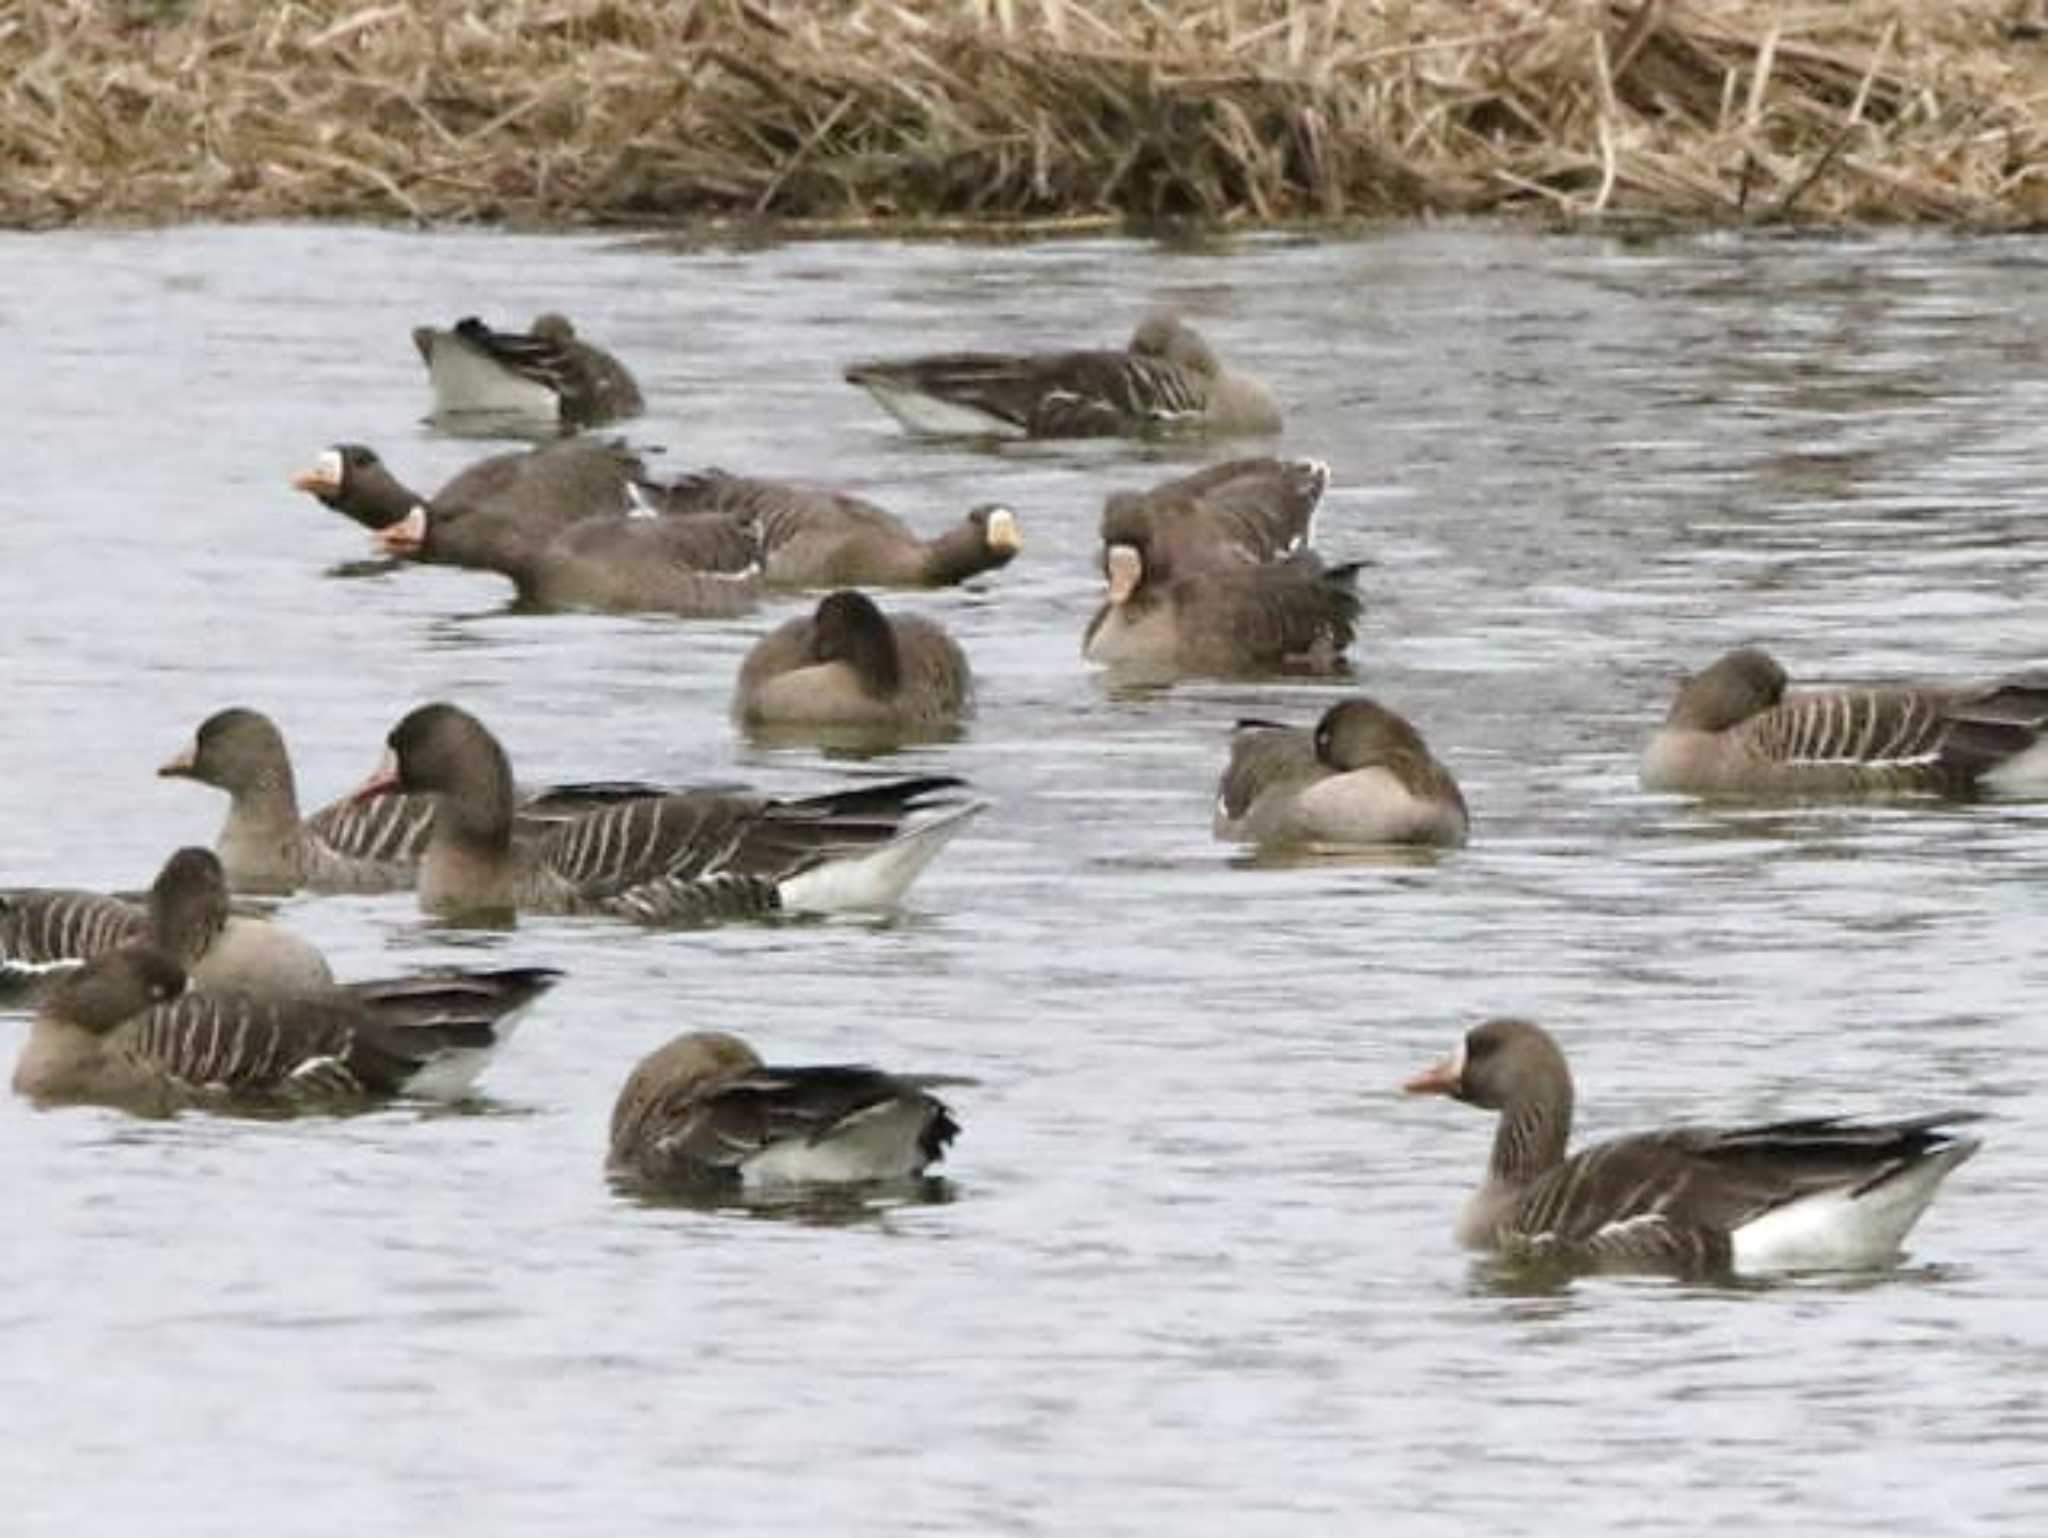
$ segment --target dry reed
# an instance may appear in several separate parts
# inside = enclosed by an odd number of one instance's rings
[[[756,216],[816,227],[1093,223],[1171,218],[1227,223],[1535,210],[1569,221],[1625,216],[1702,221],[1935,221],[2007,228],[2041,220],[2047,47],[2010,0],[1810,0],[905,0],[419,0],[28,0],[0,12],[0,222],[24,227],[82,220],[299,217],[631,224]]]

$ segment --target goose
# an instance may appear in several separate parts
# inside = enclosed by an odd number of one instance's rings
[[[1229,761],[1222,775],[1212,830],[1217,838],[1267,845],[1347,846],[1405,843],[1462,846],[1469,832],[1469,814],[1458,785],[1407,720],[1368,697],[1357,696],[1330,706],[1312,731],[1259,720],[1240,721],[1232,735]]]
[[[1156,311],[1142,318],[1125,349],[1035,354],[963,352],[858,362],[845,368],[844,379],[867,390],[883,408],[913,432],[1057,438],[1152,435],[1183,430],[1216,434],[1274,434],[1282,428],[1281,412],[1269,392],[1254,380],[1224,370],[1206,340],[1171,311]]]
[[[292,764],[281,733],[269,716],[245,707],[228,707],[205,719],[190,744],[158,769],[159,776],[190,779],[228,792],[230,808],[215,846],[232,890],[278,894],[298,889],[369,892],[411,888],[432,827],[433,803],[430,797],[393,794],[365,802],[346,796],[301,819]],[[603,781],[540,786],[518,793],[518,827],[522,838],[544,832],[558,821],[598,808],[665,793],[661,787],[634,781]]]
[[[158,872],[143,906],[100,893],[65,889],[31,889],[0,894],[0,958],[12,966],[40,969],[77,963],[120,946],[145,940],[184,967],[190,987],[205,991],[230,991],[269,996],[303,993],[332,985],[332,972],[318,949],[276,922],[231,912],[224,868],[211,850],[189,846],[175,852]]]
[[[741,665],[733,703],[734,714],[746,725],[871,728],[889,730],[934,730],[956,724],[972,706],[971,672],[961,648],[936,621],[913,615],[886,615],[868,596],[849,588],[825,596],[810,614],[790,619],[754,644]]]
[[[1496,1018],[1471,1030],[1447,1058],[1405,1083],[1406,1093],[1446,1095],[1502,1114],[1485,1182],[1463,1211],[1455,1232],[1462,1244],[1516,1258],[1608,1269],[1664,1271],[1693,1275],[1871,1268],[1891,1263],[1944,1177],[1978,1150],[1980,1140],[1950,1131],[1978,1114],[1954,1111],[1878,1123],[1828,1117],[1733,1128],[1682,1127],[1615,1138],[1567,1155],[1574,1100],[1573,1082],[1560,1047],[1548,1032],[1527,1021]]]
[[[729,521],[745,528],[755,542],[763,581],[773,586],[801,588],[860,586],[946,587],[1007,564],[1022,546],[1016,513],[1001,504],[979,505],[945,533],[923,539],[901,520],[872,503],[844,492],[772,480],[735,476],[713,468],[643,488],[643,494],[663,513]]]
[[[876,911],[893,907],[925,864],[986,804],[952,804],[914,825],[904,825],[909,814],[935,808],[930,796],[963,783],[949,776],[900,779],[793,800],[714,790],[681,791],[569,817],[526,844],[514,845],[512,775],[506,752],[484,724],[456,705],[436,702],[411,711],[388,735],[384,758],[355,794],[367,798],[395,790],[430,793],[435,799],[434,823],[418,881],[419,906],[431,915],[498,918],[519,912],[612,914],[645,923],[700,923],[780,912]]]
[[[371,447],[356,443],[336,443],[320,453],[310,467],[292,476],[291,485],[368,529],[385,553],[423,562],[495,569],[498,548],[516,531],[532,538],[547,538],[591,517],[627,515],[639,506],[634,488],[646,472],[641,459],[616,441],[572,437],[532,449],[490,456],[461,470],[429,499],[403,484]]]
[[[557,312],[539,314],[525,333],[495,330],[474,316],[461,319],[452,328],[416,327],[412,338],[427,367],[435,401],[433,418],[460,418],[467,415],[507,415],[546,419],[569,431],[635,416],[645,410],[642,395],[631,373],[611,353],[579,338],[570,320]]]
[[[1316,510],[1328,486],[1330,471],[1323,462],[1265,456],[1228,460],[1146,490],[1112,492],[1105,502],[1099,529],[1105,546],[1142,537],[1170,548],[1175,566],[1181,570],[1203,565],[1257,565],[1278,560],[1312,546]]]
[[[1103,555],[1108,594],[1084,633],[1081,650],[1088,660],[1116,667],[1177,673],[1233,676],[1280,670],[1325,673],[1343,672],[1361,605],[1354,588],[1359,562],[1328,568],[1311,552],[1301,551],[1277,563],[1198,566],[1182,573],[1168,547],[1139,532],[1108,546]]]
[[[1729,652],[1682,686],[1666,720],[1641,755],[1640,776],[1644,789],[1704,795],[1840,795],[1918,793],[1967,798],[1987,789],[2037,789],[2048,782],[2048,752],[2040,751],[2048,713],[2048,671],[2036,671],[1989,683],[1960,685],[1896,684],[1789,692],[1787,671],[1760,647],[1742,647]]]
[[[509,1036],[514,1015],[551,987],[560,975],[547,967],[451,972],[369,981],[285,998],[185,991],[185,973],[173,959],[146,945],[131,945],[97,956],[57,986],[39,1010],[14,1068],[13,1089],[41,1106],[95,1102],[162,1116],[194,1103],[284,1107],[399,1095],[449,1100],[464,1096],[496,1046]]]
[[[768,1067],[745,1042],[722,1032],[702,1031],[682,1034],[640,1060],[621,1089],[611,1119],[608,1173],[625,1184],[690,1189],[857,1183],[908,1179],[940,1160],[960,1129],[949,1109],[928,1088],[962,1080],[891,1075],[867,1066]]]

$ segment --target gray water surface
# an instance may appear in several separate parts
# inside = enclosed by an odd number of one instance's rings
[[[1632,759],[1680,674],[1755,639],[1807,678],[1986,673],[2041,662],[2048,267],[2037,241],[1690,239],[1649,246],[1449,229],[1184,251],[1106,240],[1016,247],[848,244],[678,251],[647,242],[294,227],[0,236],[0,589],[8,729],[0,734],[0,880],[135,888],[178,843],[210,841],[225,801],[151,773],[214,708],[253,704],[284,726],[310,804],[367,773],[393,720],[425,698],[457,698],[500,732],[523,778],[631,776],[821,788],[877,766],[744,742],[724,713],[739,656],[796,601],[736,623],[512,613],[497,578],[432,568],[359,575],[364,537],[284,484],[330,441],[362,440],[423,489],[493,446],[430,435],[412,324],[561,308],[635,366],[653,409],[628,431],[673,470],[705,464],[847,484],[931,529],[992,498],[1018,509],[1026,553],[968,588],[895,600],[944,619],[974,659],[983,708],[964,738],[884,759],[888,770],[960,772],[996,805],[920,882],[900,919],[665,934],[563,919],[483,935],[429,927],[404,897],[297,897],[281,910],[350,977],[446,962],[553,963],[570,973],[489,1071],[479,1105],[286,1122],[0,1108],[11,1233],[0,1249],[0,1529],[10,1534],[489,1532],[1261,1534],[1696,1531],[2039,1533],[2048,1508],[2040,922],[2048,805],[1711,808],[1640,793]],[[1174,302],[1292,410],[1282,448],[1333,462],[1320,536],[1332,559],[1371,558],[1356,683],[1413,718],[1462,781],[1476,820],[1471,848],[1433,860],[1251,864],[1206,834],[1229,722],[1246,715],[1309,721],[1343,686],[1289,681],[1119,693],[1079,661],[1100,500],[1227,452],[1186,446],[919,444],[836,376],[850,356],[941,347],[1115,342],[1153,303]],[[1587,1136],[1675,1121],[1976,1105],[1993,1118],[1892,1275],[1731,1289],[1616,1278],[1533,1287],[1474,1263],[1448,1233],[1491,1136],[1482,1114],[1394,1089],[1472,1023],[1508,1011],[1546,1021],[1573,1054]],[[777,1058],[965,1073],[946,1201],[794,1216],[714,1213],[623,1200],[600,1177],[606,1114],[631,1062],[677,1030],[732,1029]]]

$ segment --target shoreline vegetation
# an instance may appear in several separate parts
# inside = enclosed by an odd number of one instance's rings
[[[0,14],[0,227],[185,220],[316,219],[562,226],[762,226],[790,232],[1041,232],[1176,223],[1220,228],[1419,217],[1515,216],[1570,226],[1932,224],[1998,230],[2048,223],[2048,29],[2035,0],[902,0],[34,0]]]

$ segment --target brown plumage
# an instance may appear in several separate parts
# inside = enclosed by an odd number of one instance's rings
[[[1330,707],[1312,731],[1260,721],[1241,721],[1232,736],[1230,758],[1221,779],[1213,827],[1216,837],[1272,845],[1463,844],[1469,832],[1469,815],[1459,786],[1408,721],[1369,698],[1355,697]]]
[[[174,960],[145,945],[132,945],[96,957],[55,989],[39,1011],[15,1068],[13,1088],[41,1104],[104,1103],[161,1115],[194,1103],[277,1105],[400,1094],[450,1098],[462,1094],[505,1034],[510,1016],[551,987],[560,974],[542,967],[432,973],[268,999],[233,993],[184,993],[184,973]]]
[[[1141,492],[1119,491],[1107,496],[1099,525],[1103,545],[1139,542],[1163,551],[1176,570],[1187,571],[1210,565],[1257,565],[1278,560],[1312,545],[1315,514],[1329,481],[1328,467],[1317,461],[1254,457],[1224,461]]]
[[[913,615],[885,615],[871,599],[851,589],[828,594],[811,614],[790,619],[753,645],[740,669],[732,708],[742,722],[754,726],[848,728],[903,732],[936,730],[957,724],[969,710],[972,697],[971,675],[964,653],[936,621]]]
[[[482,375],[483,389],[489,393],[492,369],[538,388],[542,399],[552,398],[552,414],[564,429],[573,430],[636,416],[645,408],[641,392],[631,373],[609,352],[580,338],[566,316],[551,312],[538,315],[526,333],[494,330],[476,317],[461,318],[452,329],[418,326],[412,334],[436,390],[436,416],[494,411],[499,404],[468,389],[471,378]]]
[[[891,586],[946,586],[1006,565],[1021,546],[1015,514],[996,503],[977,507],[953,527],[926,540],[903,521],[870,502],[843,492],[706,470],[642,489],[648,500],[666,514],[707,520],[706,528],[721,529],[730,549],[749,538],[765,582],[784,587]]]
[[[2037,788],[2048,765],[2036,750],[2048,720],[2048,670],[1977,684],[1897,684],[1788,692],[1786,671],[1761,648],[1745,647],[1729,652],[1682,687],[1666,720],[1642,754],[1641,777],[1644,788],[1702,794],[1825,796],[1914,793],[1966,798],[1982,788]]]
[[[930,796],[961,784],[948,776],[895,780],[794,800],[720,791],[686,791],[635,800],[563,819],[528,842],[513,844],[514,798],[509,760],[494,736],[472,715],[451,704],[431,704],[409,713],[389,734],[384,762],[355,794],[368,797],[398,790],[434,796],[435,820],[418,879],[421,907],[432,914],[499,917],[520,911],[608,913],[650,923],[697,923],[798,909],[887,907],[978,806],[970,804],[907,826],[908,815],[933,806]]]
[[[159,871],[142,906],[99,893],[64,889],[26,889],[0,894],[0,961],[36,969],[79,963],[131,943],[146,942],[184,967],[192,988],[273,996],[306,992],[332,984],[332,972],[317,949],[281,925],[265,919],[232,913],[222,864],[209,849],[187,848],[176,851]]]
[[[1518,1258],[1581,1266],[1700,1274],[1856,1267],[1888,1263],[1946,1175],[1980,1146],[1948,1129],[1977,1118],[1971,1113],[1946,1113],[1864,1124],[1832,1117],[1726,1129],[1685,1127],[1609,1140],[1568,1156],[1575,1093],[1563,1053],[1549,1033],[1524,1020],[1492,1020],[1468,1033],[1450,1057],[1406,1083],[1407,1092],[1443,1094],[1502,1114],[1485,1183],[1466,1208],[1456,1231],[1463,1243]]]
[[[1329,673],[1343,670],[1361,605],[1355,591],[1357,562],[1328,569],[1307,550],[1265,565],[1215,564],[1181,572],[1172,554],[1141,533],[1107,547],[1104,559],[1109,594],[1085,631],[1081,649],[1089,660],[1135,671],[1233,676],[1279,671]]]
[[[608,1170],[617,1179],[651,1187],[688,1190],[788,1184],[829,1184],[907,1179],[941,1158],[959,1129],[947,1106],[926,1091],[941,1079],[893,1076],[865,1066],[774,1067],[765,1065],[747,1044],[722,1032],[694,1032],[676,1038],[641,1060],[622,1088],[612,1113]]]
[[[1176,315],[1161,310],[1143,319],[1124,350],[1026,354],[963,352],[855,363],[845,370],[845,379],[868,390],[878,403],[914,431],[1000,433],[1039,438],[1146,436],[1177,432],[1264,434],[1281,430],[1281,414],[1270,394],[1254,380],[1225,371],[1205,339]]]
[[[318,456],[313,466],[293,477],[291,484],[371,531],[385,552],[415,560],[484,569],[500,569],[501,551],[509,545],[543,542],[587,518],[626,515],[635,509],[633,484],[645,474],[643,461],[617,441],[572,437],[525,451],[493,455],[464,468],[429,499],[400,482],[372,449],[360,444],[336,444]]]

